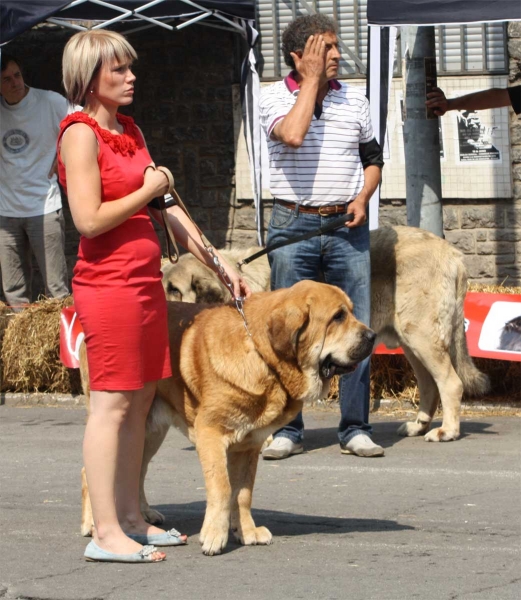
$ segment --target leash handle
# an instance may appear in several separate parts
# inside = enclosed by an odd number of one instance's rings
[[[174,234],[171,228],[166,211],[165,198],[175,192],[174,185],[174,179],[172,173],[165,167],[156,167],[153,165],[149,165],[144,169],[144,173],[146,173],[147,169],[159,170],[164,174],[167,179],[169,187],[167,194],[165,196],[155,198],[147,205],[160,211],[162,219],[166,242],[167,255],[170,263],[175,264],[178,262],[180,254],[179,251]]]

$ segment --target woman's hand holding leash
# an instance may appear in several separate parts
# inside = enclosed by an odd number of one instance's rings
[[[241,277],[234,271],[230,267],[230,277],[233,286],[234,292],[233,296],[236,298],[243,297],[241,298],[246,299],[250,297],[252,293],[251,290],[245,280]]]
[[[234,300],[245,300],[251,296],[251,291],[249,286],[244,280],[224,259],[214,248],[209,248],[209,252],[213,259],[217,274],[228,289]]]
[[[168,192],[170,185],[169,179],[164,172],[158,169],[153,165],[154,164],[147,166],[144,172],[144,187],[150,190],[151,198],[164,195]]]

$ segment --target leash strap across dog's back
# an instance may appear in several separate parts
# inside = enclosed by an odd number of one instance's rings
[[[292,244],[303,241],[339,228],[343,226],[354,219],[354,214],[347,214],[315,230],[289,239],[282,242],[278,242],[238,262],[237,265],[239,268],[276,249]]]

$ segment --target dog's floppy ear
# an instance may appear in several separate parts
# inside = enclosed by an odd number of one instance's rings
[[[300,331],[305,326],[309,319],[309,307],[293,306],[283,306],[278,308],[272,312],[268,322],[268,334],[272,347],[277,354],[287,357],[296,357],[297,353],[297,348]]]

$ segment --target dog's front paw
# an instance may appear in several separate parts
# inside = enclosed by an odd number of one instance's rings
[[[160,512],[152,508],[148,507],[142,507],[141,511],[144,519],[149,523],[155,525],[159,525],[165,522],[165,516]]]
[[[222,531],[217,528],[210,528],[204,536],[201,533],[199,540],[202,546],[203,554],[211,556],[221,553],[226,546],[228,539],[228,533]]]
[[[203,554],[211,556],[213,555],[220,554],[226,546],[228,539],[228,534],[229,526],[228,522],[224,523],[209,522],[205,519],[199,538],[202,548]]]
[[[440,442],[453,441],[458,439],[460,435],[459,430],[452,430],[441,428],[435,428],[428,432],[424,437],[425,441],[430,442]]]
[[[417,421],[412,422],[408,422],[404,423],[398,428],[397,433],[402,436],[408,437],[412,437],[421,435],[425,433],[428,429],[430,423],[425,423]]]
[[[264,526],[250,528],[246,531],[234,530],[233,533],[237,541],[244,545],[269,545],[272,543],[273,537],[270,531]]]

